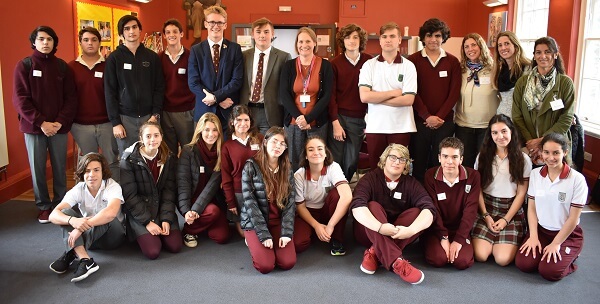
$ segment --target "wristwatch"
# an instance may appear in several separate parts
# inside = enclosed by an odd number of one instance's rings
[[[449,237],[447,236],[443,236],[442,235],[441,240],[449,240]]]

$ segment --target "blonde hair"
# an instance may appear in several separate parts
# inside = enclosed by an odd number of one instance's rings
[[[467,65],[467,58],[464,47],[465,43],[468,39],[472,39],[476,42],[480,49],[480,61],[484,69],[488,68],[490,70],[493,66],[493,60],[489,49],[486,44],[485,40],[477,33],[470,33],[465,36],[462,41],[461,46],[461,63],[460,61],[462,72],[466,72],[468,70]]]
[[[378,168],[384,169],[387,157],[388,157],[391,151],[396,151],[398,152],[400,157],[405,158],[407,161],[405,165],[404,171],[401,173],[404,175],[408,175],[412,161],[410,158],[410,156],[408,148],[403,145],[399,144],[392,143],[386,148],[380,157],[378,164]]]
[[[223,140],[223,132],[221,123],[217,115],[211,112],[207,112],[201,116],[197,124],[191,141],[187,146],[192,146],[197,144],[202,138],[202,132],[206,127],[207,123],[211,122],[216,126],[219,136],[216,142],[215,141],[218,158],[213,171],[220,171],[221,157],[221,148]]]
[[[298,42],[298,38],[301,33],[305,33],[308,34],[313,41],[315,45],[314,44],[313,53],[316,54],[317,52],[317,37],[315,33],[311,28],[307,27],[301,27],[298,31],[297,36],[295,42],[295,46],[297,54],[298,52],[298,47],[297,49]]]
[[[212,6],[211,6],[204,10],[205,19],[208,15],[213,14],[218,14],[224,17],[226,23],[227,21],[227,14],[225,10],[221,6],[216,5]]]

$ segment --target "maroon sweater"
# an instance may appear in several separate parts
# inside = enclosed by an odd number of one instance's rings
[[[360,58],[356,66],[349,62],[344,53],[342,53],[334,58],[331,62],[334,75],[334,84],[331,98],[329,106],[329,113],[330,121],[334,121],[338,119],[338,114],[355,118],[364,118],[368,105],[361,102],[358,85],[360,70],[364,63],[373,57],[369,54],[361,53]]]
[[[184,52],[183,53],[174,65],[168,55],[163,52],[159,54],[161,60],[163,73],[165,80],[165,96],[163,104],[163,110],[169,112],[184,112],[194,109],[195,103],[195,95],[190,90],[188,84],[188,62],[190,51],[184,48]],[[181,75],[180,70],[185,72]]]
[[[237,206],[235,197],[235,193],[242,193],[241,181],[243,168],[247,160],[255,155],[259,150],[251,150],[251,140],[249,139],[246,146],[242,145],[239,141],[231,139],[224,143],[221,149],[221,165],[222,187],[225,194],[226,202],[229,209]],[[264,138],[262,134],[259,133],[257,143],[256,144],[260,147]]]
[[[414,101],[413,107],[416,121],[421,123],[433,114],[446,121],[453,121],[453,111],[452,109],[460,98],[460,94],[462,75],[459,61],[456,57],[447,52],[447,56],[440,59],[436,67],[432,66],[427,57],[423,57],[421,52],[417,52],[407,57],[415,65],[418,76],[417,82],[418,86],[417,94]],[[439,77],[442,71],[447,72],[447,77]]]
[[[443,173],[441,167],[430,168],[425,174],[424,181],[425,187],[427,191],[432,198],[438,212],[438,216],[429,229],[435,235],[441,239],[442,236],[455,236],[450,240],[465,245],[467,239],[470,239],[470,232],[476,219],[478,210],[478,203],[480,192],[480,177],[479,172],[473,169],[460,166],[459,182],[450,187],[443,181]],[[439,194],[444,193],[446,198],[441,200]]]
[[[60,122],[62,126],[57,133],[63,134],[68,133],[77,111],[77,97],[72,70],[68,67],[63,74],[60,70],[59,59],[52,53],[47,55],[35,50],[31,57],[31,69],[27,69],[22,61],[17,63],[14,72],[13,104],[20,117],[19,128],[21,132],[31,134],[43,134],[40,127],[43,122]],[[33,75],[34,71],[41,71],[41,78]]]
[[[405,175],[401,176],[397,186],[394,190],[390,190],[387,186],[383,170],[378,167],[370,171],[359,180],[354,190],[351,204],[351,208],[366,207],[370,201],[374,201],[380,204],[384,209],[387,215],[388,222],[393,223],[398,217],[403,212],[410,208],[429,209],[436,219],[436,209],[431,198],[420,183],[416,179],[411,176]],[[401,199],[394,199],[394,192],[402,193]]]
[[[78,112],[73,122],[84,125],[91,125],[109,123],[104,93],[104,84],[103,80],[105,65],[105,61],[97,63],[91,70],[86,66],[74,60],[68,63],[73,72],[77,89],[78,105]],[[96,73],[100,73],[96,78]]]

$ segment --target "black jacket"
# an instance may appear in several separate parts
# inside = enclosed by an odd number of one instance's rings
[[[224,198],[220,187],[221,181],[221,171],[209,171],[204,163],[197,146],[184,145],[182,149],[178,162],[177,171],[178,199],[179,212],[184,216],[188,211],[192,210],[200,214],[203,212],[207,204],[213,200],[216,195],[219,202],[224,202]],[[199,181],[200,174],[206,174],[210,176],[207,184],[201,192],[198,198],[193,203],[191,200]],[[204,173],[199,172],[202,165],[205,169]]]
[[[105,97],[108,116],[113,126],[121,124],[121,120],[120,115],[135,117],[139,117],[152,114],[160,114],[162,111],[165,88],[165,84],[160,57],[154,52],[141,44],[136,51],[135,55],[126,47],[123,45],[118,46],[115,51],[111,53],[107,59],[104,74]]]
[[[178,224],[177,216],[175,212],[176,190],[175,178],[176,166],[176,159],[173,154],[170,154],[163,168],[157,183],[155,183],[151,172],[140,153],[140,143],[138,142],[130,147],[124,152],[120,162],[120,182],[122,189],[125,202],[124,205],[128,221],[134,221],[144,226],[153,221],[160,226],[164,222],[168,222],[175,230],[180,228],[173,226]]]
[[[315,106],[305,117],[308,124],[316,120],[316,127],[320,127],[329,121],[328,111],[333,85],[333,70],[330,62],[323,59],[318,76],[320,85]],[[296,58],[286,62],[282,68],[280,77],[279,96],[280,102],[284,108],[284,124],[286,127],[290,125],[292,119],[301,115],[295,103],[296,94],[293,90],[294,83],[297,75],[296,66]]]
[[[242,192],[244,200],[240,215],[241,227],[247,230],[254,230],[256,233],[260,242],[273,238],[268,229],[269,209],[269,203],[267,198],[263,176],[257,163],[252,158],[247,160],[242,173]],[[289,181],[290,183],[289,194],[286,206],[281,211],[281,237],[287,237],[292,238],[294,230],[294,222],[296,209],[293,173],[290,171]]]

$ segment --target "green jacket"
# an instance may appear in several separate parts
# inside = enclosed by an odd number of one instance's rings
[[[554,86],[544,98],[539,111],[535,109],[529,110],[523,96],[527,81],[528,73],[519,79],[515,85],[513,97],[512,119],[515,124],[521,133],[524,142],[533,139],[542,137],[550,133],[559,133],[565,135],[570,139],[571,137],[569,130],[572,123],[575,109],[574,94],[574,88],[572,80],[568,76],[561,74],[556,74],[557,79]],[[565,107],[553,112],[550,102],[557,99],[561,99]]]

